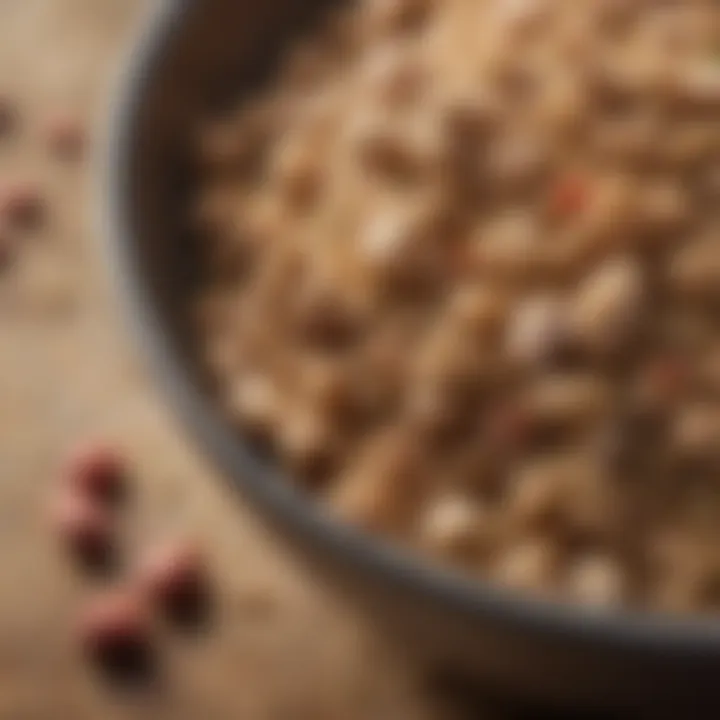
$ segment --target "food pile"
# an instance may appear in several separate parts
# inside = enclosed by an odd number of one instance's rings
[[[714,0],[364,0],[340,11],[290,54],[270,90],[201,128],[198,154],[203,180],[193,216],[204,254],[202,289],[195,301],[195,319],[223,406],[242,432],[268,445],[293,478],[339,517],[506,586],[589,604],[645,606],[668,611],[712,611],[720,606],[720,5]]]

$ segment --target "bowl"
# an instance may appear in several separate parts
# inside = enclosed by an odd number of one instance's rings
[[[101,206],[110,270],[139,345],[167,399],[192,436],[232,484],[302,563],[311,577],[340,592],[363,611],[380,632],[390,633],[408,653],[521,698],[581,708],[683,708],[720,699],[716,674],[720,668],[720,624],[709,619],[675,619],[625,611],[591,611],[565,604],[526,598],[452,573],[333,521],[242,440],[216,407],[204,372],[195,356],[192,334],[186,322],[186,300],[193,287],[198,247],[185,229],[181,212],[194,188],[188,146],[201,115],[270,81],[283,48],[298,34],[304,32],[330,2],[326,0],[264,0],[259,4],[228,0],[162,2],[151,15],[131,51],[110,109],[111,116],[104,160]]]

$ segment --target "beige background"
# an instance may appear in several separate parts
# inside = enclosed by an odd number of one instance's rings
[[[47,223],[37,232],[16,238],[18,254],[13,266],[0,279],[0,720],[165,717],[210,720],[395,720],[451,716],[439,711],[413,673],[402,668],[380,641],[331,602],[307,577],[298,577],[199,458],[192,455],[180,430],[173,424],[138,366],[109,294],[97,240],[89,224],[93,179],[89,162],[76,166],[52,159],[42,139],[43,125],[53,113],[76,113],[92,127],[103,112],[115,59],[147,5],[137,0],[0,0],[0,94],[16,103],[21,122],[15,136],[0,140],[0,186],[21,179],[39,183],[47,202]],[[141,545],[176,528],[197,535],[208,546],[218,587],[218,609],[212,632],[196,640],[161,637],[164,685],[150,697],[126,697],[109,690],[79,659],[71,638],[75,613],[94,585],[79,576],[57,549],[42,518],[63,446],[88,434],[109,435],[125,448],[135,468],[135,497],[121,524],[129,565]]]

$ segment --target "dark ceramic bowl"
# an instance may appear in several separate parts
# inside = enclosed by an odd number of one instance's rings
[[[323,3],[309,0],[192,0],[162,3],[134,48],[112,107],[103,192],[103,221],[112,272],[137,340],[167,398],[194,438],[269,526],[287,541],[287,546],[306,562],[309,572],[345,594],[364,609],[383,632],[391,631],[407,650],[522,697],[576,706],[649,708],[720,701],[720,624],[698,620],[681,621],[620,612],[592,614],[579,608],[520,597],[426,564],[380,541],[334,523],[246,445],[216,408],[194,353],[192,339],[184,321],[185,299],[195,280],[195,247],[183,229],[182,212],[193,184],[187,159],[188,137],[201,112],[224,102],[229,88],[242,96],[268,78],[283,46],[311,22]]]

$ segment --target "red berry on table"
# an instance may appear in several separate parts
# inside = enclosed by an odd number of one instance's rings
[[[91,598],[81,610],[78,620],[76,631],[78,643],[91,660],[104,670],[119,678],[136,680],[147,678],[152,658],[152,637],[151,618],[143,599],[130,589],[119,588],[106,591]]]
[[[67,549],[78,559],[87,563],[99,564],[107,561],[112,554],[113,538],[113,528],[112,521],[105,508],[89,498],[68,490],[63,490],[56,497],[50,507],[50,517],[53,529]]]
[[[153,549],[142,559],[138,572],[138,581],[144,595],[169,615],[171,619],[183,623],[197,623],[207,611],[207,602],[209,598],[209,581],[205,559],[198,547],[189,541],[173,541]]]
[[[126,463],[120,451],[108,443],[101,441],[95,440],[80,444],[71,451],[66,461],[64,472],[64,476],[69,485],[75,487],[77,491],[88,495],[94,498],[107,501],[119,499],[126,491],[127,471]]]

